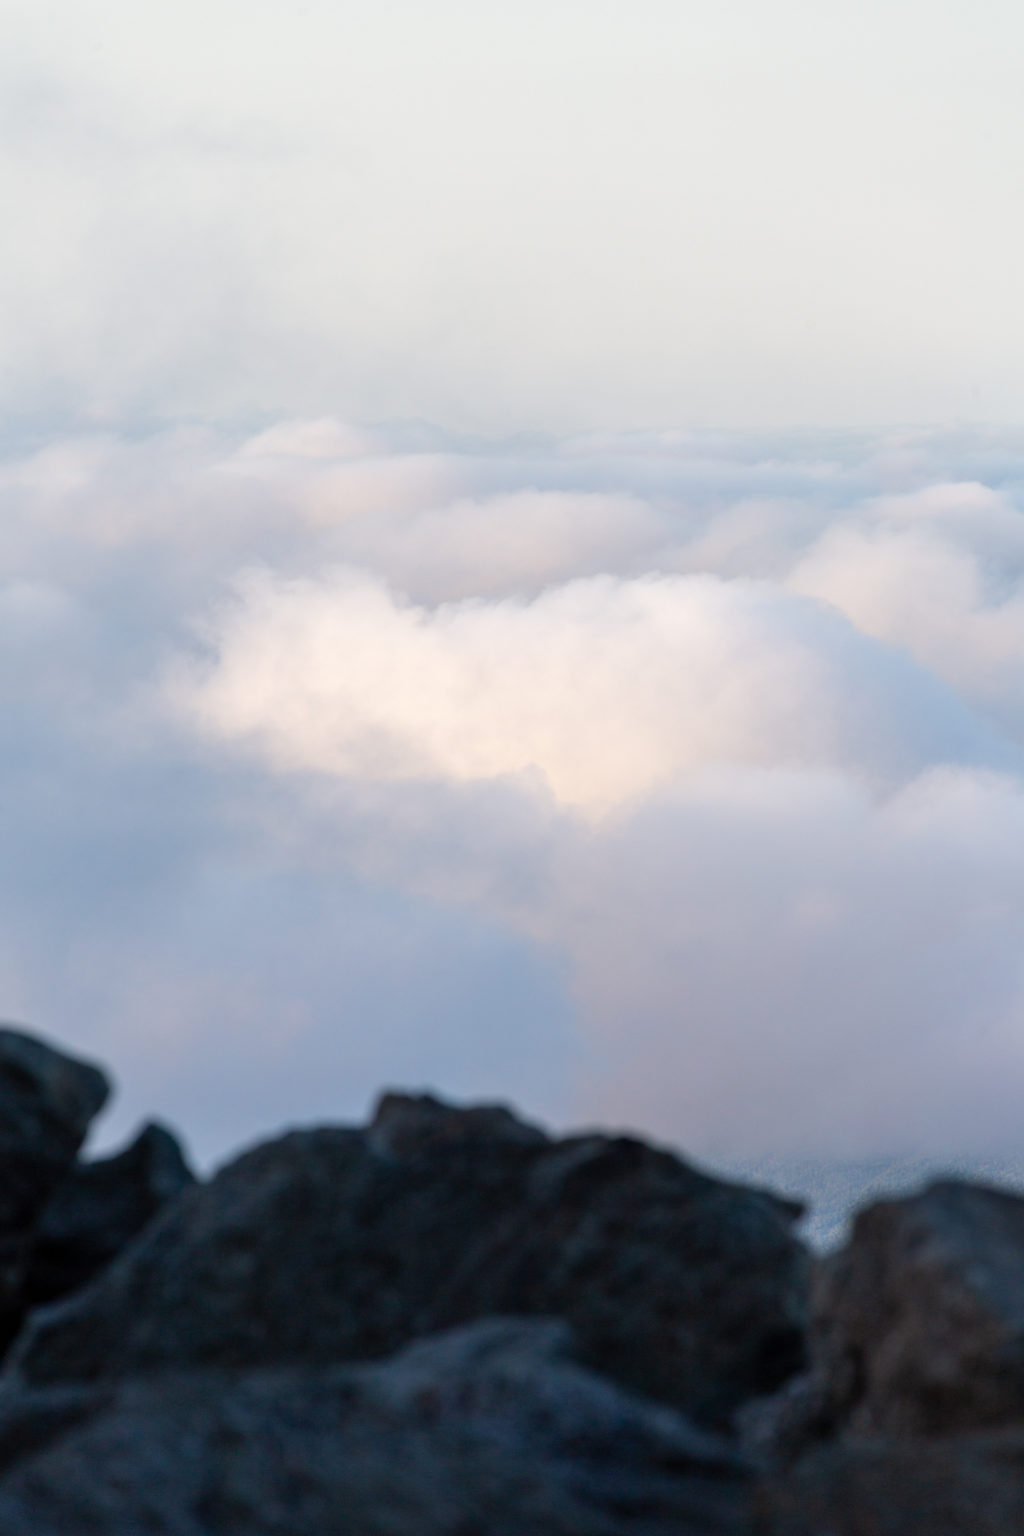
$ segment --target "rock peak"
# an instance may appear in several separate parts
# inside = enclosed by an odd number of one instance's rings
[[[417,1094],[386,1090],[378,1100],[367,1134],[373,1148],[400,1157],[408,1157],[449,1144],[476,1141],[539,1148],[549,1142],[549,1137],[537,1127],[522,1120],[507,1106],[497,1103],[456,1106],[427,1093]]]

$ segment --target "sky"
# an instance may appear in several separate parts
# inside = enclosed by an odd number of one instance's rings
[[[510,1099],[547,1124],[633,1127],[706,1159],[1018,1155],[1024,1071],[1024,386],[1021,10],[1006,3],[602,0],[277,3],[0,0],[0,194],[10,216],[0,267],[0,1013],[110,1063],[121,1089],[97,1142],[110,1146],[148,1112],[176,1122],[204,1164],[285,1124],[359,1117],[383,1086]]]
[[[1013,423],[1024,406],[1024,324],[1019,303],[1024,109],[1018,82],[1024,18],[1011,0],[520,0],[179,0],[172,6],[113,0],[2,0],[0,193],[18,217],[0,255],[0,403],[8,417],[115,423],[152,417],[337,416],[359,422],[411,417],[473,432],[832,427],[957,420]]]

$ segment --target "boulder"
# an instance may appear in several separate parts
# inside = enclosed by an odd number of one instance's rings
[[[76,1163],[52,1193],[34,1227],[24,1292],[28,1307],[50,1302],[80,1288],[132,1241],[163,1205],[196,1182],[175,1136],[161,1125],[149,1122],[127,1148],[112,1157]]]
[[[6,1347],[22,1318],[22,1296],[30,1235],[39,1213],[75,1159],[90,1124],[108,1097],[109,1081],[99,1069],[56,1050],[37,1038],[14,1028],[0,1028],[0,1350]]]
[[[818,1432],[925,1437],[1024,1420],[1024,1200],[1002,1189],[945,1179],[910,1197],[876,1202],[857,1214],[848,1245],[821,1263],[814,1289],[813,1349],[815,1364],[806,1398],[813,1403]]]
[[[11,1425],[22,1412],[36,1434],[0,1481],[0,1528],[6,1536],[122,1536],[127,1531],[183,1536],[453,1536],[749,1536],[750,1479],[744,1466],[720,1439],[699,1431],[674,1411],[638,1401],[567,1359],[568,1331],[551,1322],[493,1319],[417,1343],[386,1363],[357,1367],[306,1366],[259,1372],[197,1371],[54,1396],[54,1390],[27,1393],[6,1410]]]
[[[1019,1536],[1024,1527],[1024,1430],[1018,1429],[903,1441],[843,1439],[815,1450],[787,1471],[766,1479],[757,1493],[755,1527],[758,1536]]]
[[[670,1154],[630,1138],[592,1135],[553,1141],[494,1106],[459,1111],[432,1100],[391,1095],[368,1130],[323,1129],[294,1132],[245,1154],[207,1183],[186,1191],[116,1262],[75,1298],[32,1317],[10,1359],[9,1374],[31,1384],[88,1381],[190,1365],[243,1367],[381,1358],[419,1336],[496,1313],[563,1317],[574,1327],[582,1359],[632,1390],[683,1409],[708,1425],[726,1425],[739,1402],[777,1387],[802,1361],[807,1256],[791,1230],[800,1207],[761,1191],[718,1182]]]

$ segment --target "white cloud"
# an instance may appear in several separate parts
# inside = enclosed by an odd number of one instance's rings
[[[1024,744],[1024,519],[1007,500],[978,485],[939,485],[916,495],[881,499],[826,532],[793,568],[788,586],[836,605],[863,632],[903,648],[973,703],[990,712]]]
[[[593,577],[553,587],[528,602],[466,600],[430,610],[402,603],[370,575],[345,570],[316,581],[280,580],[255,571],[240,580],[238,602],[211,625],[214,662],[184,698],[209,732],[263,744],[275,765],[374,779],[447,777],[461,781],[537,772],[560,803],[598,813],[649,793],[699,765],[841,766],[877,785],[906,777],[937,761],[998,761],[997,745],[955,698],[903,657],[870,642],[841,619],[766,585],[704,576]]]
[[[0,462],[6,517],[0,561],[3,834],[0,838],[0,971],[6,1011],[110,1058],[127,1085],[117,1127],[144,1109],[181,1119],[206,1154],[291,1118],[356,1114],[383,1081],[511,1097],[563,1124],[594,1118],[639,1126],[713,1158],[787,1152],[1002,1152],[1013,1144],[1024,1077],[1024,788],[1017,634],[1024,581],[1023,444],[1006,434],[748,440],[677,435],[463,446],[420,428],[359,430],[322,418],[235,436],[190,427],[134,440],[111,434],[39,443]]]

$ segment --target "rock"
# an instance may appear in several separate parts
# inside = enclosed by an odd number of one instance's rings
[[[843,1440],[814,1451],[785,1473],[765,1481],[756,1499],[756,1536],[1019,1536],[1024,1527],[1024,1429],[1010,1430],[898,1442]]]
[[[572,1137],[549,1147],[531,1166],[525,1201],[502,1212],[452,1270],[430,1305],[432,1323],[441,1326],[490,1312],[540,1312],[564,1316],[571,1322],[586,1360],[632,1390],[678,1406],[704,1422],[726,1426],[740,1402],[782,1383],[803,1362],[807,1258],[791,1229],[800,1207],[759,1191],[717,1182],[670,1155],[627,1137]]]
[[[386,1356],[413,1338],[495,1313],[559,1316],[571,1323],[584,1360],[630,1389],[675,1405],[708,1424],[724,1425],[745,1397],[777,1387],[801,1362],[806,1255],[791,1231],[799,1207],[767,1193],[721,1183],[634,1139],[588,1136],[552,1141],[493,1108],[464,1110],[389,1095],[369,1131],[326,1129],[297,1132],[258,1147],[176,1201],[115,1264],[76,1297],[31,1319],[11,1358],[9,1372],[28,1383],[84,1382],[187,1365],[250,1367],[285,1363],[364,1360]]]
[[[94,1386],[66,1386],[42,1389],[28,1393],[0,1391],[0,1478],[13,1466],[39,1452],[70,1430],[93,1419],[113,1399],[113,1384]]]
[[[196,1182],[175,1136],[163,1126],[149,1122],[127,1149],[109,1158],[77,1163],[53,1192],[35,1226],[25,1286],[25,1299],[29,1308],[52,1301],[80,1288],[132,1241],[161,1207]]]
[[[64,1055],[34,1036],[6,1027],[0,1029],[0,1165],[4,1171],[0,1184],[0,1227],[20,1227],[37,1213],[40,1204],[76,1157],[89,1125],[108,1097],[109,1083],[99,1068]]]
[[[807,1371],[790,1378],[778,1392],[769,1396],[751,1399],[738,1410],[734,1423],[737,1443],[751,1464],[763,1472],[774,1473],[791,1465],[811,1448],[834,1437],[837,1427],[834,1406],[826,1378],[819,1372]]]
[[[456,1109],[429,1095],[412,1095],[390,1092],[381,1095],[368,1135],[369,1143],[377,1150],[405,1159],[455,1144],[504,1143],[511,1146],[535,1148],[549,1145],[550,1139],[542,1130],[521,1120],[504,1105],[496,1104],[475,1105]]]
[[[901,1436],[944,1434],[1024,1419],[1024,1200],[1003,1190],[950,1179],[936,1183],[912,1197],[877,1202],[858,1213],[848,1245],[821,1264],[814,1290],[814,1397],[819,1431]]]
[[[30,1231],[52,1191],[74,1161],[90,1123],[108,1097],[109,1083],[99,1068],[67,1056],[33,1036],[11,1028],[0,1028],[0,1350],[5,1349],[22,1318],[22,1292]]]
[[[745,1468],[721,1441],[697,1430],[673,1411],[640,1402],[566,1359],[567,1331],[558,1324],[494,1319],[416,1344],[388,1362],[364,1367],[309,1367],[245,1373],[200,1371],[120,1384],[86,1419],[54,1424],[49,1443],[26,1455],[0,1482],[0,1527],[6,1536],[122,1536],[127,1531],[184,1536],[468,1536],[748,1536],[750,1485]]]

